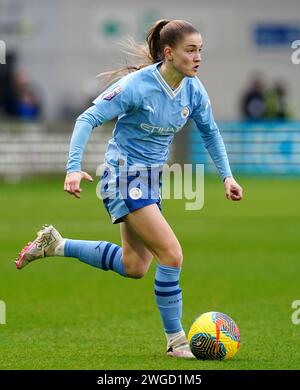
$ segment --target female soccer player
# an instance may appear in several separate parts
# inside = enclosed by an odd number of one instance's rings
[[[147,37],[147,52],[141,51],[145,58],[145,62],[142,66],[126,68],[111,74],[120,76],[124,70],[128,72],[92,102],[95,104],[79,116],[76,122],[71,141],[64,190],[79,199],[81,191],[80,184],[82,180],[92,181],[92,177],[81,169],[82,155],[92,129],[116,117],[118,118],[105,155],[105,169],[102,176],[101,193],[106,208],[111,217],[113,223],[120,223],[122,247],[106,241],[99,242],[64,239],[54,227],[45,225],[39,233],[37,238],[22,250],[16,262],[17,269],[21,269],[30,262],[39,258],[54,256],[72,257],[104,270],[112,270],[125,277],[140,278],[146,273],[154,255],[157,260],[157,266],[155,278],[155,296],[167,339],[167,355],[186,358],[192,357],[181,322],[182,308],[182,293],[178,283],[183,259],[181,247],[174,233],[162,214],[160,205],[161,169],[168,157],[168,146],[172,141],[175,133],[183,127],[189,117],[193,118],[224,183],[227,198],[235,201],[242,200],[242,189],[233,178],[222,138],[213,117],[211,106],[206,90],[196,75],[201,62],[202,39],[200,33],[188,22],[181,20],[159,20],[150,30]]]

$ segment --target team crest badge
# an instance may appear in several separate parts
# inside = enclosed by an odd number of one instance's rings
[[[142,196],[142,192],[140,188],[134,187],[135,188],[131,188],[129,192],[129,195],[131,199],[136,200],[140,199]]]
[[[181,112],[182,119],[183,118],[187,118],[189,114],[189,109],[188,107],[184,107]]]
[[[107,100],[110,101],[112,99],[122,91],[121,87],[119,86],[118,86],[111,91],[107,93],[103,96],[103,100]]]

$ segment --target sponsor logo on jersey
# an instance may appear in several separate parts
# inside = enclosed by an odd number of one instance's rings
[[[107,93],[103,96],[103,100],[107,100],[110,101],[112,99],[122,91],[121,87],[119,86],[116,87],[111,91]]]
[[[129,194],[130,198],[134,199],[132,200],[137,200],[141,198],[142,196],[142,192],[140,188],[136,187],[130,189]]]
[[[188,107],[184,107],[181,112],[181,117],[183,118],[187,118],[189,114],[189,109]]]
[[[166,135],[178,132],[183,127],[174,128],[170,127],[166,128],[157,126],[150,125],[152,124],[141,123],[140,126],[142,129],[152,134],[157,134]]]

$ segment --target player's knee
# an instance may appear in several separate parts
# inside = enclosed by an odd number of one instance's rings
[[[178,268],[182,266],[183,260],[183,255],[182,250],[180,246],[176,246],[178,247],[170,248],[165,252],[163,256],[161,256],[159,260],[162,265],[165,265]]]
[[[147,273],[148,269],[142,262],[142,260],[141,259],[141,264],[135,262],[133,263],[125,263],[125,270],[127,277],[133,278],[136,279],[140,279]]]
[[[144,276],[146,272],[138,271],[136,270],[132,272],[131,273],[129,276],[131,278],[136,279],[140,279],[144,277],[142,276]]]
[[[147,272],[147,270],[142,268],[138,268],[140,269],[129,269],[127,273],[126,271],[128,277],[135,279],[141,279]]]

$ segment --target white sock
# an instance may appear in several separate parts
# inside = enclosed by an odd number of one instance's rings
[[[182,330],[176,333],[166,333],[166,336],[168,345],[173,343],[172,342],[172,341],[181,337],[185,337],[186,338],[184,330]]]
[[[58,245],[57,246],[55,249],[55,254],[53,255],[58,256],[64,256],[64,248],[66,240],[67,239],[63,239],[61,243]]]

